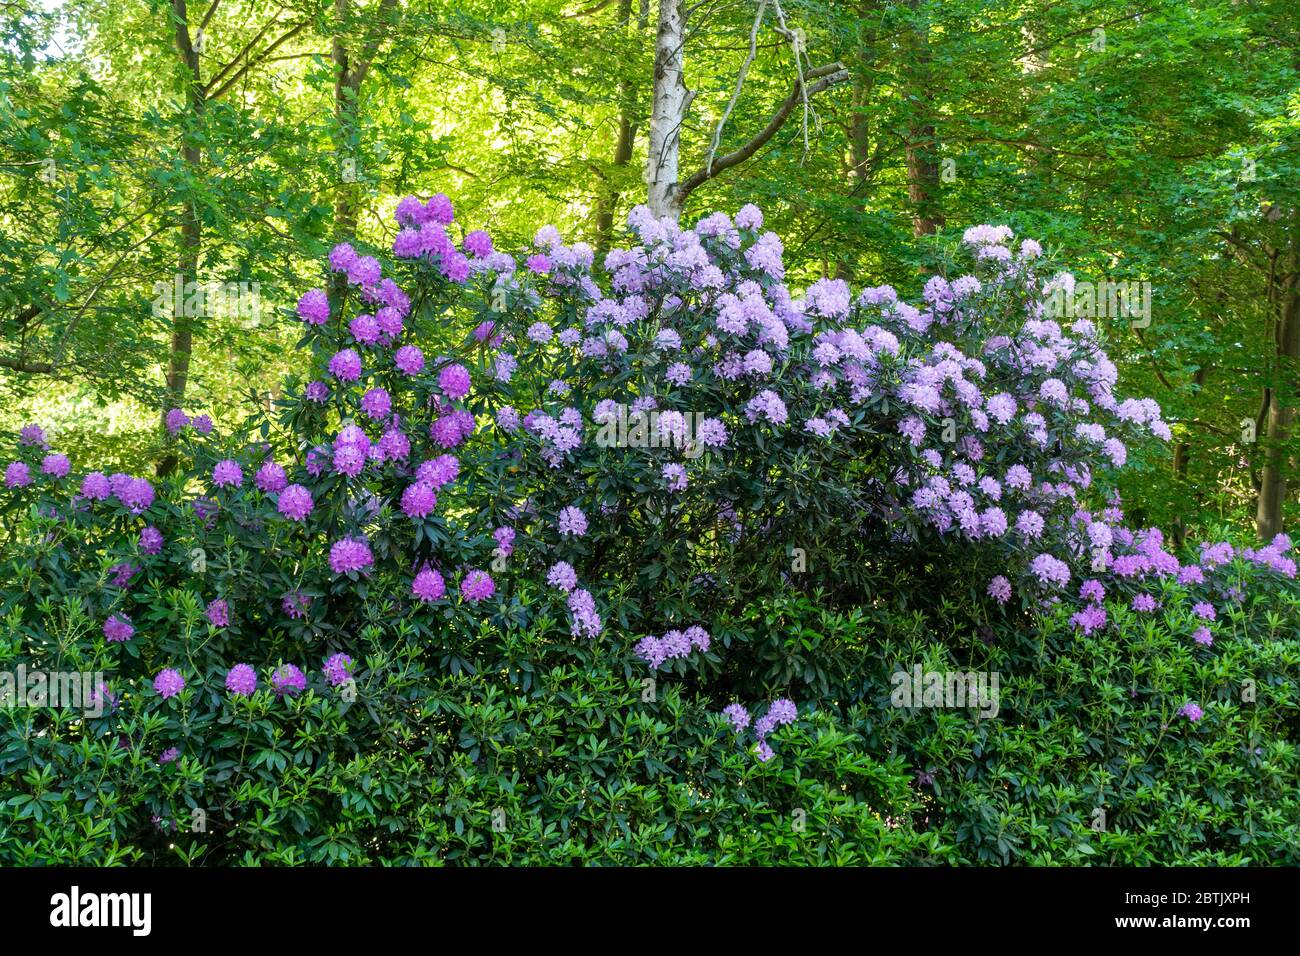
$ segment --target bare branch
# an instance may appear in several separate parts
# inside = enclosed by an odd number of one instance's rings
[[[251,69],[263,61],[265,57],[304,29],[308,25],[304,21],[283,34],[256,57],[250,57],[243,67],[232,76],[218,89],[210,95],[210,99],[218,99]]]
[[[1234,233],[1220,230],[1215,233],[1239,251],[1239,257],[1244,263],[1261,272],[1268,272],[1268,265],[1256,260],[1257,250],[1253,249],[1246,243],[1239,239]]]
[[[755,154],[773,138],[805,96],[811,97],[833,86],[846,81],[850,75],[843,63],[835,62],[806,72],[804,81],[796,81],[790,93],[773,115],[764,129],[739,148],[717,159],[708,167],[701,168],[680,184],[679,195],[683,201],[690,192],[720,173],[745,161]]]
[[[786,23],[784,13],[779,0],[773,0],[776,14],[778,19],[777,32],[789,40],[794,54],[797,78],[802,94],[803,113],[802,118],[802,131],[804,147],[801,163],[806,160],[809,150],[808,121],[810,113],[810,107],[803,67],[803,61],[806,56],[799,34],[789,29]]]
[[[760,0],[755,18],[751,27],[748,53],[739,71],[736,87],[717,125],[705,163],[706,170],[712,175],[713,165],[725,125],[737,102],[749,70],[756,56],[757,37],[766,9],[767,0]]]
[[[613,2],[613,0],[599,0],[601,1],[586,9],[570,14],[563,14],[564,19],[574,19],[586,17],[594,14],[602,10]]]
[[[245,57],[271,28],[278,23],[279,14],[283,8],[270,18],[262,27],[240,50],[237,54],[210,79],[205,88],[205,93],[211,91],[241,59]]]
[[[213,0],[199,25],[198,29],[200,32],[204,30],[220,5],[221,0]]]

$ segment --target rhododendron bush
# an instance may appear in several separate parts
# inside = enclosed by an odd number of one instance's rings
[[[744,859],[781,843],[778,806],[817,803],[826,822],[848,813],[875,848],[859,859],[1010,859],[1013,845],[986,843],[932,787],[934,749],[888,714],[888,671],[919,652],[904,620],[930,621],[925,641],[965,669],[1003,652],[1025,678],[1077,653],[1072,641],[1111,640],[1114,655],[1161,636],[1178,680],[1131,677],[1129,706],[1160,714],[1158,734],[1195,731],[1219,707],[1226,740],[1246,732],[1195,671],[1229,659],[1232,643],[1295,636],[1295,560],[1285,535],[1254,549],[1210,542],[1179,556],[1158,529],[1128,527],[1111,481],[1131,453],[1171,436],[1155,402],[1115,394],[1117,374],[1091,321],[1056,322],[1045,304],[1073,281],[1003,227],[972,227],[954,256],[967,271],[930,277],[914,303],[887,286],[857,290],[825,278],[800,293],[785,282],[782,244],[755,207],[707,216],[688,229],[635,210],[628,244],[596,263],[591,249],[542,227],[529,250],[499,251],[486,231],[462,231],[446,196],[401,201],[389,263],[345,243],[333,249],[321,287],[304,291],[288,321],[301,323],[301,372],[272,413],[226,421],[174,408],[165,421],[179,464],[162,478],[101,473],[37,425],[19,435],[3,481],[5,656],[34,668],[103,673],[96,716],[13,711],[0,770],[30,775],[15,820],[52,820],[131,853],[229,860],[517,860],[516,837],[492,836],[485,807],[548,808],[531,843],[562,855],[570,824],[603,837],[578,840],[596,859],[639,859],[675,843],[662,819],[666,800],[704,852]],[[622,760],[626,801],[614,794],[598,825],[557,795],[554,762]],[[95,768],[99,779],[47,807],[48,767],[75,759]],[[747,850],[726,841],[742,817],[762,823]],[[864,764],[830,759],[831,746],[862,749]],[[1294,676],[1260,690],[1294,702]],[[212,830],[189,827],[199,809]],[[1265,717],[1250,732],[1279,732]]]

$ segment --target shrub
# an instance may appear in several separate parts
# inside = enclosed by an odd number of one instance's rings
[[[449,200],[399,203],[395,275],[345,243],[330,254],[333,293],[310,289],[298,303],[305,368],[275,412],[217,430],[206,415],[168,414],[177,468],[160,480],[74,471],[38,426],[25,429],[6,473],[2,660],[34,670],[105,673],[94,716],[53,709],[11,711],[0,770],[21,784],[7,804],[23,861],[150,859],[293,862],[756,861],[1074,860],[1095,843],[1116,857],[1225,851],[1224,816],[1152,800],[1168,727],[1194,738],[1174,750],[1196,773],[1251,733],[1281,734],[1278,712],[1237,713],[1192,690],[1207,668],[1226,677],[1277,664],[1269,642],[1294,635],[1294,562],[1285,536],[1257,549],[1212,544],[1184,564],[1155,529],[1128,529],[1108,481],[1134,440],[1169,435],[1154,402],[1117,399],[1097,328],[1044,319],[1047,298],[1070,277],[1039,279],[1039,248],[986,225],[965,234],[972,275],[931,278],[915,308],[886,286],[852,296],[844,282],[821,280],[797,300],[784,285],[780,243],[753,208],[707,217],[690,230],[634,212],[634,246],[612,252],[599,273],[588,248],[541,229],[522,269],[479,231],[454,244]],[[900,627],[911,653],[1014,674],[1015,723],[942,713],[931,722],[885,706]],[[1179,821],[1181,841],[1079,840],[1074,824],[1099,804],[1141,833]],[[1244,773],[1219,772],[1213,803],[1259,815],[1271,847],[1295,834],[1246,798]],[[1024,753],[1070,770],[1045,794],[1019,775]],[[1272,786],[1295,771],[1288,742],[1257,765]],[[1045,801],[1052,813],[1015,814],[1015,800]],[[1263,600],[1284,609],[1259,639]],[[1095,647],[1100,659],[1082,671],[1071,655]],[[1269,685],[1280,708],[1293,698],[1281,678]],[[1082,714],[1099,737],[1077,738]],[[1137,697],[1116,701],[1122,675]],[[199,819],[209,836],[179,836]]]

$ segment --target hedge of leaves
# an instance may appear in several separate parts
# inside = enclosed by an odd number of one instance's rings
[[[161,479],[77,470],[39,425],[24,429],[5,472],[1,668],[104,673],[94,716],[42,706],[7,710],[1,755],[6,856],[18,861],[387,862],[1227,862],[1295,858],[1297,594],[1288,538],[1257,548],[1207,543],[1180,561],[1157,529],[1128,529],[1110,482],[1133,444],[1169,437],[1154,402],[1116,397],[1099,330],[1086,320],[1062,328],[1045,310],[1069,274],[1040,277],[1042,249],[1000,227],[971,228],[953,258],[972,272],[931,278],[917,306],[883,286],[858,293],[825,279],[798,297],[785,285],[781,245],[753,206],[685,228],[633,212],[631,244],[596,267],[590,249],[544,227],[518,261],[475,230],[456,240],[451,203],[441,195],[399,203],[390,277],[377,258],[343,244],[330,253],[331,281],[298,301],[304,369],[275,410],[220,430],[207,415],[168,414],[177,467]],[[1000,674],[1000,713],[891,707],[890,675],[914,667]]]

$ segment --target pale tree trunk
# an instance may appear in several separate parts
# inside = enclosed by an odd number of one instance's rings
[[[1283,507],[1287,492],[1287,448],[1295,413],[1293,406],[1298,382],[1297,368],[1300,361],[1300,276],[1292,271],[1279,291],[1278,304],[1279,315],[1276,333],[1276,353],[1275,380],[1269,392],[1263,468],[1257,502],[1256,525],[1261,538],[1268,540],[1283,531]]]
[[[680,135],[690,98],[684,78],[685,19],[682,12],[682,0],[660,0],[659,5],[653,85],[653,92],[646,174],[649,208],[656,217],[679,218],[682,206],[682,198],[679,193]]]
[[[350,182],[343,174],[344,163],[350,160],[355,164],[359,150],[359,97],[365,66],[363,61],[355,60],[344,37],[336,32],[332,44],[332,58],[335,68],[334,110],[338,131],[336,146],[337,174],[339,178],[334,207],[335,242],[354,238],[357,223],[360,191],[354,176]],[[341,31],[349,14],[350,0],[335,0],[335,14]]]
[[[783,13],[775,0],[771,3],[779,18],[778,33],[790,40],[795,48],[795,79],[788,97],[780,103],[763,128],[736,149],[718,156],[718,149],[726,113],[721,120],[705,162],[689,176],[680,176],[680,134],[694,94],[686,88],[683,74],[686,27],[681,0],[660,0],[649,143],[646,171],[649,210],[658,217],[679,218],[687,198],[696,188],[752,158],[767,146],[797,109],[803,108],[805,142],[812,98],[833,86],[850,80],[849,71],[838,61],[813,68],[808,65],[800,44],[795,43],[797,35],[786,27]],[[766,6],[758,4],[750,39],[750,56],[740,70],[732,104],[740,94]]]

